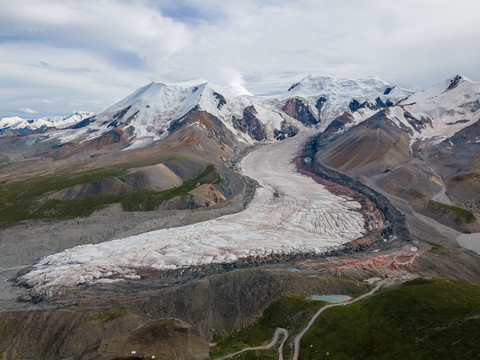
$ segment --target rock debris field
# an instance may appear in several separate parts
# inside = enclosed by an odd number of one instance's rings
[[[360,213],[360,204],[347,197],[333,195],[312,179],[298,173],[292,161],[297,155],[310,133],[302,133],[293,138],[260,147],[245,157],[240,165],[243,174],[256,180],[260,185],[247,209],[241,212],[186,226],[159,230],[93,245],[81,245],[46,257],[37,262],[31,271],[18,280],[22,283],[27,283],[37,293],[45,293],[50,287],[118,281],[122,279],[141,279],[140,274],[147,269],[162,270],[217,263],[229,263],[252,256],[268,256],[276,254],[322,253],[358,238],[364,234],[364,219]]]

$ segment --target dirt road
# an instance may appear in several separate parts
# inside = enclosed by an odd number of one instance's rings
[[[285,342],[289,335],[289,332],[285,329],[281,328],[277,328],[274,333],[274,336],[269,344],[255,347],[249,347],[236,352],[216,359],[217,360],[222,360],[231,358],[239,354],[247,351],[266,350],[272,348],[278,341],[280,336],[283,335],[283,339],[279,346],[278,353],[278,360],[283,360],[283,347]]]

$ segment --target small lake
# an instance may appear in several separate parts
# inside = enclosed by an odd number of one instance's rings
[[[339,303],[347,301],[353,299],[349,296],[345,295],[312,295],[311,298],[316,301],[324,301],[330,303]]]

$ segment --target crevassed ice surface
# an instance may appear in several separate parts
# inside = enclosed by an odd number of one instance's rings
[[[250,205],[242,212],[225,216],[212,220],[181,227],[160,230],[98,244],[80,246],[42,258],[22,280],[40,292],[51,286],[112,281],[109,279],[138,278],[145,268],[161,269],[171,269],[215,263],[231,262],[251,256],[268,256],[274,254],[288,254],[312,252],[321,253],[362,236],[364,232],[364,219],[359,212],[360,204],[348,198],[333,195],[312,179],[297,172],[292,160],[300,150],[309,134],[303,133],[293,138],[258,148],[243,159],[241,167],[244,174],[258,181],[260,185]]]

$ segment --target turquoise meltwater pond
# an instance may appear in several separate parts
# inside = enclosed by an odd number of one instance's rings
[[[324,301],[330,303],[339,303],[347,301],[353,299],[349,296],[345,295],[313,295],[310,297],[314,300],[319,301]]]

